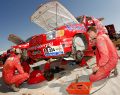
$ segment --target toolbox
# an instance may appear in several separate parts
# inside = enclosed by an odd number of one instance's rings
[[[75,95],[89,95],[90,94],[91,86],[92,88],[92,83],[90,82],[73,82],[67,87],[66,91],[70,94]]]

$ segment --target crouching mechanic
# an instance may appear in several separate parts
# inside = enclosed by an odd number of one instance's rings
[[[94,82],[105,78],[109,76],[111,71],[116,68],[116,67],[118,60],[118,56],[117,51],[114,45],[108,36],[109,35],[107,35],[103,32],[99,30],[98,32],[96,29],[96,27],[89,27],[88,30],[88,34],[90,38],[90,42],[91,40],[94,46],[95,44],[96,48],[96,65],[98,65],[92,68],[93,72],[93,74],[91,74],[89,78],[91,82]]]
[[[29,78],[29,77],[28,73],[26,73],[24,72],[22,67],[20,63],[21,53],[22,53],[20,49],[16,49],[14,53],[10,55],[10,58],[9,56],[5,63],[3,67],[3,72],[2,73],[4,82],[10,86],[12,90],[13,89],[15,91],[19,91],[20,90],[19,87],[21,83],[22,83]]]

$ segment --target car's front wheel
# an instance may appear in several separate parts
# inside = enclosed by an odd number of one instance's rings
[[[81,59],[82,59],[84,55],[83,51],[87,49],[87,45],[88,45],[86,38],[83,34],[79,34],[75,36],[74,35],[73,42],[73,48],[72,46],[73,50],[73,52],[72,50],[74,57],[74,59],[77,61],[81,61]]]

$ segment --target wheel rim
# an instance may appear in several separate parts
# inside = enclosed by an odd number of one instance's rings
[[[77,37],[75,37],[74,41],[74,45],[76,49],[76,51],[79,50],[81,51],[85,50],[85,45],[82,39],[83,38]]]

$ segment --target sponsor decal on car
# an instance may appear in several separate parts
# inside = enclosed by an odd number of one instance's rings
[[[85,27],[82,25],[83,26],[75,25],[66,25],[67,30],[71,31],[75,30],[79,30],[86,31]]]
[[[60,37],[64,36],[64,30],[58,30],[56,33],[56,37]]]
[[[48,46],[53,45],[53,42],[51,42],[46,44],[35,46],[31,47],[27,50],[36,50],[41,48],[44,47]]]
[[[49,46],[44,49],[44,52],[45,56],[57,56],[65,53],[64,52],[62,45],[58,46]]]

